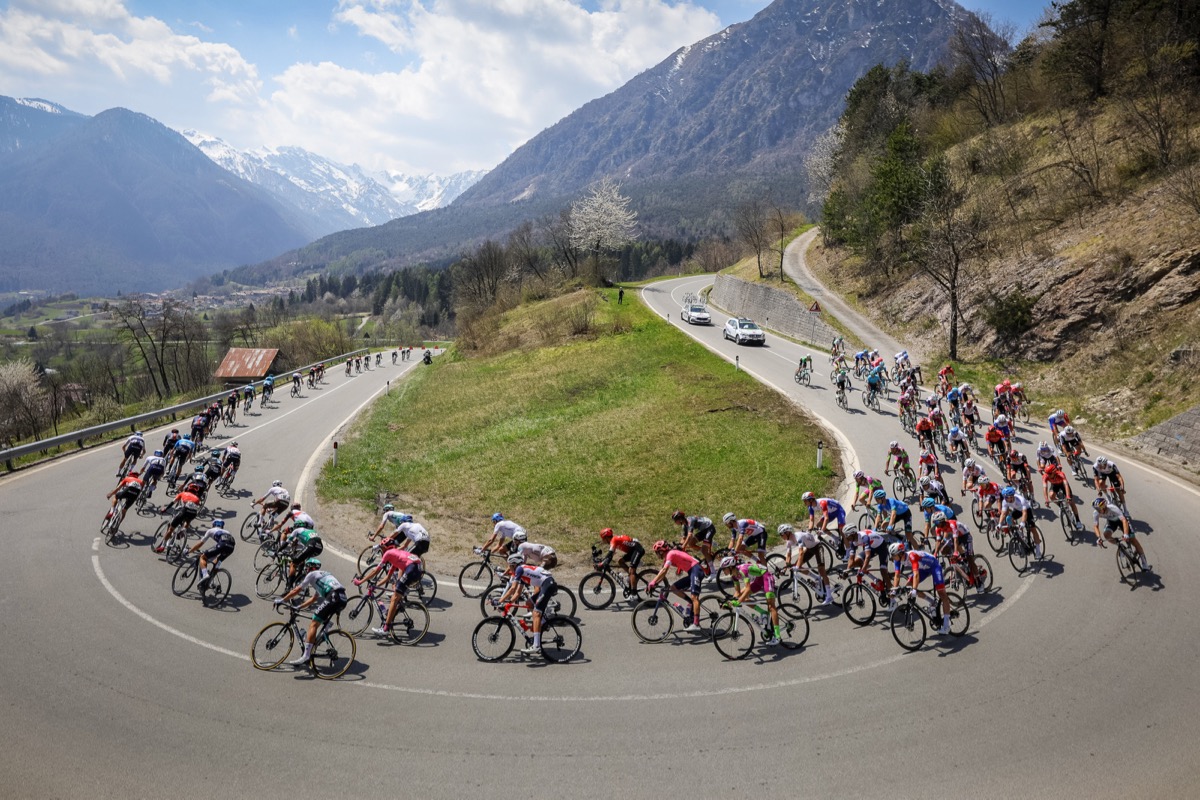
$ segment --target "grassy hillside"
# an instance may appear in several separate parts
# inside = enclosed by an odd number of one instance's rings
[[[617,306],[615,291],[580,290],[565,296],[516,308],[501,316],[490,338],[491,354],[484,356],[449,355],[418,371],[390,396],[379,400],[340,446],[338,466],[326,465],[317,484],[320,500],[374,513],[378,494],[388,492],[431,528],[441,554],[480,539],[496,510],[524,524],[534,538],[569,552],[584,551],[606,525],[650,541],[673,533],[669,515],[674,507],[718,517],[728,510],[775,524],[796,518],[804,490],[825,491],[834,481],[831,470],[815,470],[815,444],[820,429],[788,401],[701,348],[626,295],[625,305]]]

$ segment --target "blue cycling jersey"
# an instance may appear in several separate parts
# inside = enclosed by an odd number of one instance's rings
[[[884,512],[894,512],[899,516],[909,512],[909,508],[907,504],[893,498],[888,498],[880,503],[880,510]]]
[[[958,400],[961,396],[961,394],[957,388],[952,388],[946,395],[947,399],[952,402]]]
[[[925,511],[926,520],[929,520],[933,513],[940,512],[945,515],[948,520],[955,520],[956,516],[954,510],[948,506],[939,504],[935,504],[931,509]]]

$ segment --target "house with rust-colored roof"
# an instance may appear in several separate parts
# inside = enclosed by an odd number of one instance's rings
[[[228,384],[236,384],[241,385],[261,380],[269,373],[278,372],[276,363],[280,352],[277,348],[230,348],[215,373],[215,378]]]

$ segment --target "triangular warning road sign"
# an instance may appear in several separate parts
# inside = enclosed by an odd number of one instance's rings
[[[808,310],[811,312],[820,312],[821,310],[818,302],[815,300]]]

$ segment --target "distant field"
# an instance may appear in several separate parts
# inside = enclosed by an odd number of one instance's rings
[[[668,516],[675,507],[719,518],[726,510],[775,524],[798,517],[803,491],[823,492],[833,484],[830,470],[817,471],[810,456],[821,431],[788,401],[704,350],[633,301],[617,307],[615,292],[580,291],[571,296],[509,312],[495,338],[525,343],[535,330],[543,336],[576,308],[594,306],[590,333],[582,336],[563,335],[542,348],[526,346],[484,359],[451,353],[420,369],[374,405],[340,446],[338,467],[327,463],[317,483],[322,502],[348,503],[373,513],[378,492],[399,494],[398,504],[430,523],[435,532],[484,531],[494,510],[522,522],[538,538],[568,552],[585,551],[599,529],[608,526],[651,540],[674,533]]]

